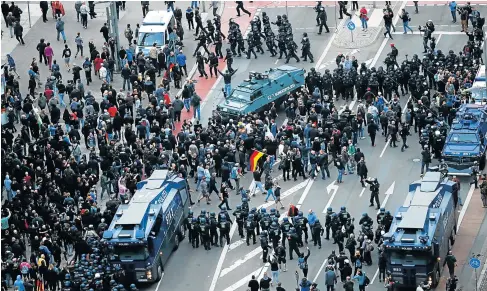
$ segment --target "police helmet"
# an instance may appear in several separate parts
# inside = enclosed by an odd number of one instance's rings
[[[211,212],[210,215],[210,217],[214,218],[216,216],[215,212]]]
[[[236,208],[237,210],[241,210],[242,206],[241,205],[237,205]]]
[[[227,210],[226,206],[222,206],[221,209],[222,211],[226,211]]]
[[[200,223],[204,224],[205,222],[206,224],[206,219],[204,218],[200,218]]]
[[[201,210],[201,215],[206,215],[206,210]]]
[[[368,214],[367,213],[363,213],[362,216],[364,217],[368,217]]]
[[[382,213],[385,212],[385,208],[380,208],[380,212]]]
[[[283,220],[284,222],[288,222],[289,221],[288,217],[284,217]]]
[[[298,217],[303,217],[303,212],[301,211],[298,212]]]
[[[115,280],[111,280],[110,283],[111,286],[116,286],[117,285]]]
[[[65,276],[65,280],[70,280],[70,276],[71,278],[70,274],[66,274]]]
[[[197,218],[195,216],[193,219],[192,217],[192,222],[197,222]]]
[[[191,209],[188,213],[188,215],[192,216],[193,215],[193,211]]]
[[[346,211],[346,207],[344,206],[342,206],[341,209],[341,211]]]
[[[266,209],[265,208],[261,208],[261,213],[264,213],[262,214],[266,213]]]
[[[255,214],[250,213],[248,216],[249,219],[253,219],[254,215]]]
[[[242,198],[241,202],[242,201],[244,203],[248,201],[248,199],[246,198]]]
[[[276,210],[277,209],[274,208],[270,209],[270,213],[273,214],[277,213],[276,212]]]
[[[267,230],[263,230],[261,233],[261,236],[267,236],[268,234]]]
[[[332,207],[328,207],[327,210],[328,213],[331,213],[332,211]]]
[[[131,284],[130,287],[132,289],[136,289],[136,285],[135,284]]]
[[[256,206],[255,208],[254,206],[251,210],[251,212],[256,212],[257,210]]]

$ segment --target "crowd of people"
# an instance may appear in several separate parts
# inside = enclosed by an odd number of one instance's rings
[[[370,205],[379,208],[379,182],[368,173],[365,154],[358,146],[367,133],[374,147],[378,131],[393,148],[402,137],[402,152],[409,147],[407,141],[412,126],[421,139],[423,171],[428,169],[434,155],[438,158],[457,107],[470,99],[462,90],[470,86],[482,60],[481,36],[477,26],[467,34],[469,40],[460,54],[450,51],[446,54],[435,48],[434,25],[430,20],[424,27],[425,53],[421,59],[417,55],[398,63],[400,52],[393,44],[383,66],[368,68],[353,57],[337,55],[335,69],[320,73],[313,69],[306,76],[305,86],[287,96],[283,106],[288,122],[281,126],[277,124],[277,113],[282,109],[275,106],[264,112],[238,117],[213,115],[206,126],[199,122],[201,98],[195,92],[195,83],[189,78],[182,84],[183,75],[187,76],[186,58],[181,47],[183,39],[182,12],[173,1],[167,1],[177,20],[174,30],[178,37],[175,46],[151,49],[148,56],[135,53],[133,38],[137,39],[138,28],[126,27],[124,34],[130,44],[116,53],[114,41],[103,27],[100,31],[106,43],[100,52],[91,41],[87,55],[83,54],[84,41],[79,32],[75,39],[77,51],[85,59],[80,66],[70,62],[73,53],[67,44],[62,56],[71,76],[63,75],[47,40],[41,39],[36,48],[39,59],[34,58],[27,74],[18,71],[14,58],[9,54],[3,72],[2,109],[6,109],[8,121],[2,128],[2,177],[5,201],[2,205],[2,288],[16,287],[19,291],[41,290],[136,290],[135,285],[125,279],[123,270],[109,266],[106,249],[100,241],[103,231],[107,229],[119,204],[136,191],[136,184],[157,169],[168,169],[195,183],[194,191],[199,197],[190,203],[210,203],[212,191],[220,197],[220,213],[202,211],[199,215],[191,212],[185,223],[192,246],[197,249],[200,243],[206,250],[229,243],[230,222],[237,223],[239,236],[246,239],[247,244],[260,242],[264,252],[263,263],[270,262],[272,276],[248,282],[252,291],[257,285],[263,290],[274,284],[282,290],[278,274],[287,270],[287,257],[292,260],[295,253],[303,277],[299,283],[301,290],[316,290],[318,284],[308,280],[308,259],[312,251],[304,253],[298,250],[310,241],[321,249],[322,236],[333,240],[339,248],[329,256],[325,274],[327,286],[335,286],[340,280],[346,290],[352,290],[355,283],[363,291],[370,280],[361,267],[375,262],[374,243],[378,248],[379,279],[392,291],[393,284],[385,270],[385,257],[381,250],[381,239],[392,223],[391,213],[382,208],[375,221],[365,213],[358,221],[361,230],[355,231],[354,220],[344,206],[336,214],[331,207],[322,222],[311,209],[307,215],[293,205],[283,214],[279,183],[272,178],[277,158],[285,181],[294,178],[329,179],[331,163],[337,170],[337,183],[344,183],[344,174],[358,174],[363,187],[371,186]],[[263,54],[263,40],[272,56],[300,59],[314,61],[309,40],[305,33],[302,38],[302,54],[298,57],[290,23],[285,14],[272,23],[265,12],[252,20],[246,48],[242,32],[236,22],[230,20],[228,35],[221,33],[221,20],[214,9],[215,17],[204,25],[197,7],[189,7],[185,12],[188,24],[195,22],[198,46],[194,54],[200,75],[207,77],[206,68],[215,76],[219,58],[225,60],[229,73],[217,72],[225,77],[225,94],[229,96],[233,59],[244,54],[258,58],[255,50]],[[256,188],[247,192],[239,182],[249,169],[249,157],[255,149],[265,154],[252,174]],[[276,202],[276,208],[258,210],[249,203],[258,190]],[[75,5],[83,27],[87,26],[87,16],[96,17],[93,4],[77,1]],[[3,3],[2,10],[7,26],[18,25],[22,12]],[[58,36],[64,38],[64,9],[60,3],[54,6]],[[121,58],[123,89],[112,87],[117,54]],[[356,98],[359,104],[356,111],[337,108],[334,104],[341,98],[348,101]],[[316,8],[318,25],[327,27],[325,10],[319,4]],[[103,80],[100,99],[91,84],[93,73]],[[404,115],[399,102],[399,95],[412,95]],[[197,121],[181,120],[182,110],[193,111]],[[183,87],[182,96],[170,96],[170,86]],[[38,67],[43,64],[49,66],[50,75],[41,78]],[[232,190],[242,202],[232,208],[229,204]],[[141,1],[144,15],[148,11],[149,1]],[[175,123],[182,123],[182,130],[174,135]],[[229,47],[222,53],[223,39],[228,39]],[[125,1],[117,1],[117,8],[125,9]],[[278,27],[277,42],[271,24]],[[247,12],[240,1],[237,11]],[[44,18],[48,8],[41,2]],[[214,53],[207,48],[210,42],[214,45]],[[155,76],[163,76],[159,85]]]

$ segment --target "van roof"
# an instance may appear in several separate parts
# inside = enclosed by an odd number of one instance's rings
[[[162,26],[167,26],[167,25],[173,17],[173,13],[170,11],[149,11],[144,19],[142,23],[142,26],[149,26],[153,25]]]

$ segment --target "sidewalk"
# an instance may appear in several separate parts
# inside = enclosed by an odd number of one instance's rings
[[[483,223],[485,219],[486,208],[482,208],[482,204],[480,196],[480,189],[471,188],[466,199],[459,218],[459,228],[457,232],[455,243],[452,249],[452,253],[456,257],[458,266],[454,269],[459,281],[458,287],[463,287],[464,290],[475,290],[475,286],[476,282],[474,269],[469,265],[469,261],[473,254],[482,253],[483,257],[479,258],[483,264],[477,271],[478,276],[485,264],[486,248],[487,223]],[[446,265],[442,274],[439,286],[441,286],[439,290],[443,290],[449,275]],[[462,220],[462,212],[465,213]],[[487,290],[485,289],[477,289],[480,290]]]
[[[23,11],[20,23],[23,28],[23,33],[24,39],[27,34],[31,28],[31,26],[33,27],[37,21],[37,20],[41,18],[42,14],[40,7],[38,2],[28,4],[15,1],[15,4]],[[10,54],[16,47],[19,44],[15,37],[10,38],[9,28],[5,27],[5,24],[2,20],[2,26],[3,36],[1,40],[1,62],[3,65],[6,61],[6,54]],[[29,10],[30,12],[30,25],[29,25]]]

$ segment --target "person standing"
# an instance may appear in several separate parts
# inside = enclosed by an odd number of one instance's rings
[[[14,33],[16,37],[16,38],[21,45],[25,45],[25,43],[23,39],[23,28],[21,24],[17,21],[15,24],[14,29]]]
[[[132,44],[133,34],[134,34],[131,28],[130,24],[127,24],[127,26],[124,32],[124,35],[127,39],[130,47],[131,42]]]
[[[368,19],[369,19],[367,15],[367,10],[364,5],[360,10],[360,18],[362,27],[362,31],[367,31],[368,27]]]
[[[220,1],[211,1],[210,8],[212,8],[213,13],[213,17],[214,15],[216,18],[218,10]]]
[[[145,18],[146,15],[149,11],[149,6],[150,2],[148,1],[141,1],[141,4],[143,16]]]
[[[244,7],[243,1],[236,1],[237,6],[236,8],[237,12],[237,16],[240,17],[241,15],[240,11],[242,11],[247,14],[250,18],[251,14],[248,10],[247,11]]]
[[[201,98],[195,92],[192,96],[191,101],[191,106],[193,106],[193,118],[197,118],[199,121],[201,117],[200,104],[201,106]]]
[[[370,120],[368,126],[368,131],[371,141],[372,146],[375,147],[375,144],[376,134],[379,129],[378,125],[373,121],[375,120]]]
[[[259,291],[260,285],[259,287],[259,283],[256,279],[255,275],[252,275],[252,279],[249,282],[247,287],[251,288],[250,289],[250,291]]]
[[[365,273],[360,269],[357,270],[357,275],[354,276],[353,279],[358,281],[359,287],[359,291],[365,291],[365,288],[367,284],[367,282],[366,282],[368,278]]]
[[[239,69],[236,69],[232,71],[226,70],[225,73],[224,73],[219,70],[218,69],[219,74],[223,77],[224,81],[224,87],[225,97],[227,98],[230,96],[232,88],[231,85],[231,78],[235,73]]]
[[[450,3],[449,1],[449,8],[451,13],[452,19],[452,23],[456,23],[457,20],[456,15],[456,11],[457,3],[455,1],[451,1]]]
[[[335,284],[337,284],[337,276],[335,271],[333,267],[331,266],[332,267],[327,267],[328,270],[326,271],[325,276],[325,283],[327,290],[328,291],[333,291],[334,289]]]
[[[260,290],[263,291],[269,291],[272,279],[269,276],[268,278],[267,272],[264,272],[263,276],[260,281]]]
[[[71,69],[70,63],[71,51],[67,44],[66,43],[62,55],[63,60],[64,58],[65,66],[68,70],[69,73]]]
[[[48,1],[40,1],[39,3],[42,14],[42,18],[44,23],[48,21],[47,16],[47,14],[49,7]]]
[[[9,24],[7,21],[7,17],[10,11],[9,5],[5,2],[7,1],[2,1],[1,8],[5,23],[7,28],[11,26],[13,24]],[[219,2],[217,1],[212,1],[215,2]]]
[[[184,69],[184,73],[187,78],[188,75],[187,70],[187,66],[186,61],[187,59],[185,55],[181,49],[176,57],[176,61],[179,66],[183,72]]]
[[[485,174],[482,177],[482,182],[479,187],[480,189],[481,199],[483,206],[481,207],[486,208],[487,208],[487,178]]]
[[[88,19],[89,8],[87,7],[85,2],[83,2],[80,8],[81,22],[83,28],[87,29],[87,25]]]

